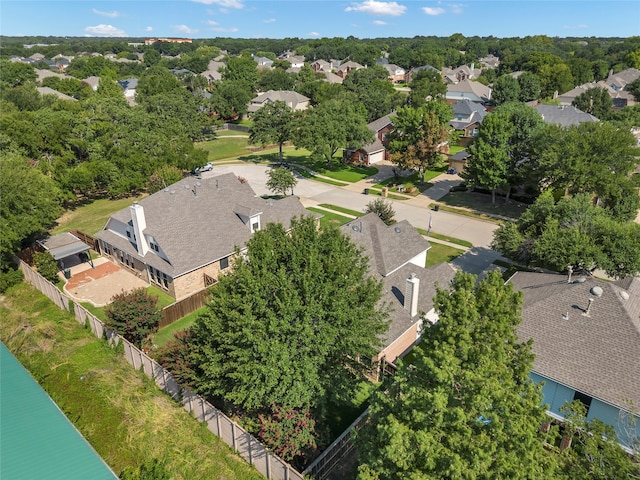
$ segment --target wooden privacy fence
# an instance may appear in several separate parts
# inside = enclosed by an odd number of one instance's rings
[[[83,232],[74,229],[69,232],[77,237],[83,242],[92,248],[96,253],[100,253],[100,246],[98,240],[91,236]]]
[[[162,318],[159,323],[159,328],[163,328],[172,323],[195,311],[204,306],[209,297],[209,293],[206,289],[195,293],[189,297],[169,305],[162,309]]]
[[[206,423],[209,430],[233,448],[246,460],[268,479],[279,480],[304,480],[304,476],[284,461],[269,451],[249,433],[201,397],[178,385],[171,373],[128,341],[107,327],[98,319],[78,303],[74,302],[57,288],[32,269],[23,261],[16,258],[26,280],[53,301],[61,309],[70,311],[70,305],[73,305],[75,318],[81,325],[88,325],[96,337],[105,339],[112,345],[123,343],[125,357],[128,363],[138,370],[142,369],[147,376],[155,381],[158,386],[197,418],[201,422]]]
[[[368,408],[326,449],[322,453],[314,462],[305,469],[302,474],[304,476],[310,475],[316,480],[323,480],[327,478],[335,466],[347,455],[354,450],[353,437],[354,433],[366,422],[368,415]]]

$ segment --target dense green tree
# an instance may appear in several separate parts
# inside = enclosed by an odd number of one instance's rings
[[[91,86],[77,79],[72,79],[53,77],[48,77],[42,80],[42,85],[49,87],[62,93],[70,96],[78,100],[82,100],[88,98],[93,92]]]
[[[150,48],[145,51],[143,55],[144,63],[146,67],[151,67],[156,65],[160,63],[161,57],[160,53],[156,49]]]
[[[613,105],[611,97],[606,89],[601,87],[594,87],[588,89],[576,97],[572,103],[573,106],[586,113],[593,115],[597,118],[603,120],[607,119],[610,117]]]
[[[226,67],[222,68],[221,72],[223,81],[241,82],[245,85],[249,87],[252,93],[256,92],[256,87],[258,79],[258,75],[257,64],[250,55],[246,54],[239,57],[228,57],[226,60]]]
[[[252,89],[247,83],[240,81],[222,81],[216,83],[209,99],[209,108],[220,118],[224,120],[234,120],[247,113],[248,105],[253,97]]]
[[[127,292],[123,291],[112,298],[109,304],[105,307],[106,325],[121,335],[139,348],[146,346],[150,336],[157,331],[159,322],[163,315],[157,305],[157,297],[149,294],[146,289],[140,288]]]
[[[494,83],[491,97],[493,101],[498,105],[508,102],[518,101],[520,94],[520,86],[517,79],[510,75],[503,75],[498,77]]]
[[[427,100],[437,99],[443,97],[446,93],[447,88],[442,79],[440,72],[428,69],[424,69],[417,72],[413,77],[410,85],[411,91],[408,99],[408,103],[415,107],[423,106]]]
[[[55,284],[59,281],[58,274],[58,265],[56,261],[53,257],[47,250],[43,252],[38,252],[33,255],[33,262],[36,267],[39,274],[43,276],[47,280]]]
[[[179,181],[183,178],[183,174],[181,170],[174,166],[170,165],[162,165],[150,176],[147,189],[150,194],[154,193],[163,189],[170,185]]]
[[[150,97],[172,93],[183,89],[181,82],[166,68],[159,66],[150,67],[140,78],[136,90],[136,101],[143,102]]]
[[[433,167],[438,164],[443,149],[449,140],[450,134],[446,124],[452,117],[451,108],[443,102],[436,100],[432,100],[422,107],[416,108],[409,106],[399,108],[396,115],[392,117],[394,125],[394,130],[388,134],[389,144],[388,148],[391,153],[391,161],[401,168],[417,171],[422,183],[424,182],[424,175],[427,169]]]
[[[582,85],[594,81],[594,75],[593,66],[591,62],[587,59],[579,57],[573,57],[567,62],[574,80],[575,85]]]
[[[395,90],[388,76],[388,71],[384,68],[380,66],[374,66],[369,68],[353,71],[344,79],[343,86],[346,90],[352,92],[356,95],[358,100],[367,110],[367,121],[370,122],[390,113],[394,108],[400,105],[404,102],[404,96]]]
[[[290,189],[293,196],[293,190],[297,182],[296,178],[288,168],[282,167],[267,170],[267,180],[266,185],[268,189],[277,194],[282,196],[286,196],[286,192]]]
[[[640,271],[640,225],[630,222],[619,222],[609,214],[607,210],[594,205],[589,195],[582,194],[562,199],[556,204],[553,199],[551,192],[545,192],[522,214],[517,223],[508,222],[498,228],[495,234],[493,246],[509,258],[534,266],[544,267],[559,272],[564,272],[569,264],[577,271],[582,270],[592,271],[597,268],[605,270],[609,276],[620,278],[635,275]]]
[[[258,91],[279,90],[293,90],[295,83],[295,75],[287,73],[285,70],[279,69],[274,69],[272,70],[266,69],[260,71],[257,83]]]
[[[563,190],[567,193],[587,192],[602,196],[606,196],[616,204],[610,184],[615,183],[621,185],[629,181],[629,175],[635,167],[637,151],[634,137],[628,130],[620,129],[608,122],[588,122],[566,129],[554,126],[547,126],[540,132],[539,137],[535,142],[538,146],[535,154],[540,184],[549,188]]]
[[[11,256],[38,236],[45,233],[62,211],[61,204],[62,197],[59,189],[54,180],[43,174],[36,168],[29,166],[26,159],[13,151],[3,151],[0,157],[0,229],[0,265],[4,266],[11,261]]]
[[[366,113],[361,105],[351,102],[346,102],[332,99],[324,102],[311,109],[302,112],[297,121],[297,128],[293,136],[293,142],[297,148],[305,148],[311,151],[316,157],[324,159],[327,163],[327,168],[332,169],[333,157],[340,149],[350,147],[360,147],[373,140],[374,134],[367,128]]]
[[[279,161],[283,162],[283,144],[291,139],[292,134],[294,127],[294,113],[290,107],[283,101],[277,101],[266,104],[254,113],[252,117],[253,122],[249,130],[249,142],[253,144],[259,143],[264,146],[271,144],[278,144],[279,148]]]
[[[462,273],[457,274],[450,290],[438,288],[435,300],[439,321],[425,331],[421,344],[414,349],[410,365],[402,363],[387,387],[376,392],[371,401],[368,424],[358,432],[357,442],[360,463],[358,479],[375,480],[404,478],[527,479],[552,477],[554,464],[548,463],[539,429],[545,417],[539,388],[529,377],[533,362],[531,343],[518,342],[516,328],[521,320],[522,294],[514,291],[510,284],[505,284],[499,272],[493,271],[476,285],[474,276]]]
[[[376,198],[368,203],[365,208],[365,213],[374,213],[387,225],[391,225],[397,222],[394,218],[395,212],[391,202],[387,202],[384,198]]]
[[[13,62],[3,59],[0,62],[0,88],[13,87],[19,86],[35,82],[37,76],[34,69],[31,65],[18,62]]]
[[[513,131],[513,127],[505,115],[492,115],[486,117],[479,131],[479,136],[469,150],[471,156],[461,175],[468,185],[490,190],[492,194],[492,203],[495,203],[495,191],[508,185],[509,157],[508,151],[509,140]]]
[[[631,84],[627,85],[627,90],[632,93],[632,94],[637,102],[640,102],[640,76],[639,78],[632,82]]]
[[[211,295],[206,311],[194,324],[191,344],[199,382],[197,389],[200,393],[221,397],[235,405],[254,412],[273,412],[275,407],[304,410],[310,408],[314,416],[322,413],[330,401],[343,404],[363,378],[367,368],[359,359],[373,357],[380,345],[379,335],[386,330],[385,314],[377,308],[381,295],[381,284],[368,274],[368,261],[354,244],[336,227],[318,230],[315,218],[305,217],[292,221],[290,233],[280,224],[268,224],[248,240],[246,255],[238,256],[230,274],[222,276]]]
[[[518,83],[520,87],[520,92],[518,100],[522,102],[527,102],[540,99],[541,87],[540,82],[537,76],[530,72],[523,72],[518,78]]]

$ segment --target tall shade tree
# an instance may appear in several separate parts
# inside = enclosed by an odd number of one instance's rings
[[[500,226],[495,232],[493,246],[507,257],[534,267],[541,267],[563,273],[569,265],[576,271],[582,270],[591,271],[598,268],[606,271],[608,275],[618,278],[636,275],[640,272],[640,225],[632,222],[620,222],[611,216],[606,209],[593,205],[590,195],[582,194],[562,199],[556,204],[549,190],[540,196],[533,205],[524,212],[516,223],[508,222]]]
[[[611,115],[613,104],[611,97],[606,89],[601,87],[594,87],[588,89],[584,92],[576,97],[572,103],[572,105],[582,111],[593,115],[599,119],[608,119]]]
[[[460,176],[471,186],[485,188],[492,192],[492,203],[495,203],[495,196],[496,190],[507,185],[507,176],[509,163],[508,144],[513,128],[506,116],[493,114],[486,117],[481,126],[478,137],[473,145],[469,150],[472,155]]]
[[[367,127],[366,118],[366,113],[363,107],[355,102],[343,101],[332,99],[324,102],[311,109],[304,111],[298,118],[295,132],[292,139],[297,148],[305,148],[309,150],[317,157],[326,160],[328,169],[332,169],[333,157],[341,148],[354,147],[358,148],[374,140],[374,133]]]
[[[292,109],[283,101],[278,101],[269,103],[257,110],[252,116],[253,122],[249,130],[249,142],[253,144],[260,144],[264,146],[271,144],[278,144],[280,162],[283,162],[283,144],[290,140],[294,126],[294,114]]]
[[[518,100],[522,102],[527,102],[539,99],[541,91],[541,86],[540,82],[538,78],[534,73],[528,72],[523,72],[518,78],[518,82],[520,89],[519,97]]]
[[[14,152],[4,150],[0,156],[0,232],[0,268],[4,269],[9,265],[12,255],[37,235],[44,233],[62,212],[62,195],[54,180],[43,174],[36,168],[29,166],[26,159]]]
[[[423,69],[415,73],[412,78],[410,85],[411,90],[408,99],[408,104],[417,107],[423,106],[429,100],[435,99],[443,97],[446,93],[447,88],[445,83],[443,82],[441,72],[429,69]]]
[[[521,321],[522,294],[514,291],[511,285],[505,284],[499,272],[493,271],[477,285],[473,274],[457,273],[450,291],[438,287],[435,303],[439,321],[427,330],[409,365],[403,363],[387,387],[376,392],[371,401],[368,424],[358,433],[357,444],[360,462],[358,479],[379,480],[405,478],[524,479],[550,477],[553,465],[547,464],[539,429],[545,418],[539,387],[528,377],[534,361],[530,343],[519,343],[516,328]]]
[[[514,77],[510,75],[503,75],[498,77],[494,83],[491,95],[492,100],[498,105],[508,102],[518,101],[520,94],[520,86],[518,80]]]
[[[220,278],[205,312],[193,326],[194,363],[198,372],[200,392],[222,398],[247,411],[261,413],[275,406],[287,409],[311,409],[314,415],[324,410],[330,401],[345,402],[363,378],[367,368],[358,359],[370,358],[377,353],[380,343],[379,337],[387,328],[384,311],[378,306],[381,296],[381,284],[368,274],[368,260],[352,242],[335,227],[318,230],[315,219],[310,216],[292,220],[290,233],[280,224],[270,224],[252,236],[247,244],[246,259],[239,255],[231,273]]]
[[[216,83],[211,95],[209,102],[209,107],[214,114],[225,120],[233,120],[247,113],[248,105],[253,97],[253,93],[249,84],[242,81],[222,81]]]
[[[607,206],[611,207],[625,200],[619,198],[616,194],[626,195],[627,188],[613,189],[612,185],[622,186],[630,182],[629,176],[635,167],[637,151],[634,137],[628,130],[619,128],[608,122],[589,122],[565,129],[555,126],[548,126],[539,133],[539,138],[535,142],[538,146],[535,155],[537,174],[540,183],[548,188],[565,191],[565,195],[582,192],[595,194],[607,202]]]
[[[452,118],[451,107],[435,99],[422,107],[417,108],[409,106],[399,108],[396,116],[392,117],[394,125],[394,129],[388,136],[392,162],[402,168],[417,171],[422,184],[427,169],[433,167],[439,162],[441,153],[449,140],[450,134],[446,122]]]

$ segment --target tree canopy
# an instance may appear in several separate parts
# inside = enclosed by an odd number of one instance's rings
[[[359,431],[357,441],[360,463],[358,478],[363,480],[409,478],[521,479],[546,477],[546,458],[539,429],[545,417],[540,388],[528,377],[534,361],[530,343],[518,342],[516,328],[521,320],[522,294],[515,292],[510,284],[505,284],[499,272],[494,271],[476,285],[474,276],[462,273],[457,274],[450,290],[438,288],[435,300],[439,321],[425,331],[421,344],[413,350],[410,363],[401,362],[399,370],[386,387],[377,391],[371,400],[368,424]]]
[[[386,330],[385,312],[377,305],[381,297],[381,284],[368,274],[368,260],[352,242],[335,227],[318,230],[315,219],[306,217],[293,220],[289,234],[281,224],[270,224],[252,236],[247,245],[246,257],[238,256],[231,274],[222,276],[212,294],[205,313],[195,322],[191,343],[193,348],[200,392],[222,398],[248,411],[273,412],[273,407],[309,409],[317,416],[331,401],[342,403],[363,378],[366,368],[359,360],[376,354],[380,345],[378,336]]]
[[[250,135],[249,139],[250,143],[258,143],[264,146],[271,144],[278,144],[279,148],[279,158],[281,163],[283,160],[283,144],[290,140],[294,127],[294,113],[290,107],[283,101],[269,102],[254,113],[252,125],[249,130]]]

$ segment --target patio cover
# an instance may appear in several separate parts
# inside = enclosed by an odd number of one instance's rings
[[[91,247],[69,232],[66,232],[61,234],[55,235],[45,240],[37,242],[41,245],[51,254],[56,261],[91,249]]]

